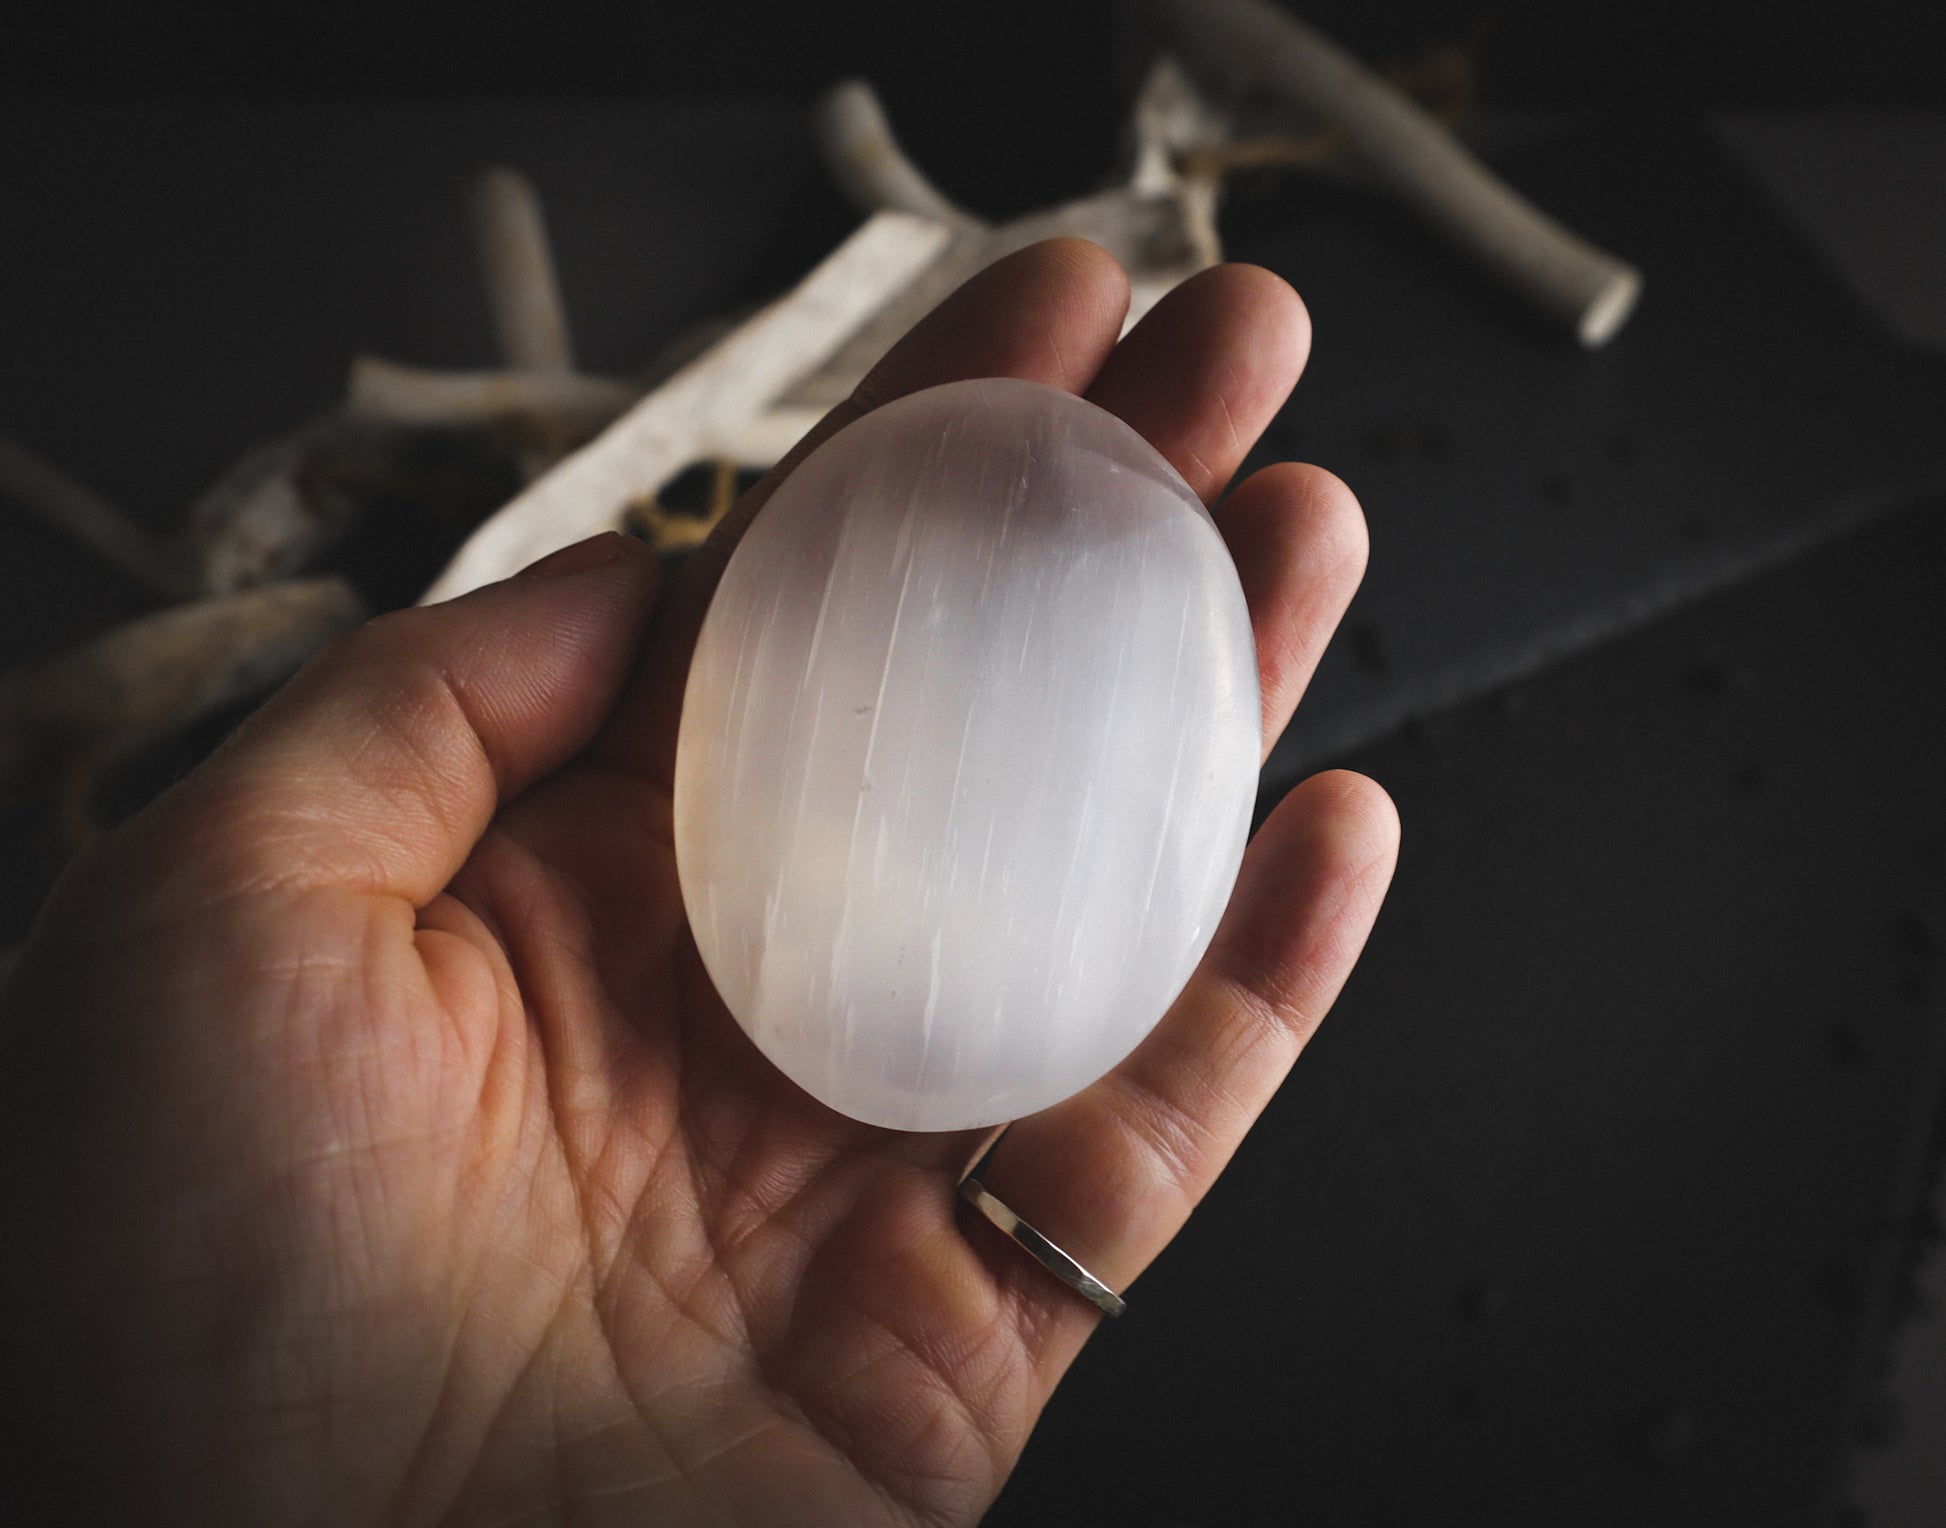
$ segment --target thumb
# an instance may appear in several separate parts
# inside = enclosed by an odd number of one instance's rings
[[[332,887],[401,897],[421,907],[440,892],[469,855],[500,805],[580,753],[612,709],[634,660],[659,584],[659,564],[643,544],[612,532],[567,547],[516,576],[449,602],[387,614],[332,642],[166,800],[161,816],[192,815],[198,848],[227,885],[251,889]]]

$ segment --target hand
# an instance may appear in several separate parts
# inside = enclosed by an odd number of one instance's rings
[[[1044,1402],[1100,1317],[954,1199],[977,1137],[896,1134],[839,1117],[786,1082],[745,1039],[711,988],[685,926],[671,849],[669,788],[683,674],[715,576],[787,460],[659,600],[654,559],[612,536],[452,603],[384,616],[322,654],[202,767],[78,862],[57,890],[11,984],[1,1075],[9,1318],[32,1393],[35,1457],[70,1515],[263,1525],[305,1522],[944,1524],[976,1520],[1006,1479]],[[1119,1288],[1167,1245],[1264,1106],[1347,975],[1389,880],[1398,832],[1389,801],[1370,781],[1338,772],[1300,785],[1259,831],[1209,955],[1162,1025],[1122,1066],[1080,1095],[1014,1126],[988,1174],[993,1190]],[[1137,427],[1211,500],[1294,384],[1308,348],[1308,318],[1287,285],[1254,267],[1220,267],[1185,284],[1118,345],[1127,282],[1094,245],[1056,240],[1002,260],[919,325],[815,434],[903,393],[960,377],[1012,374],[1083,392]],[[1265,747],[1281,730],[1364,568],[1364,523],[1348,490],[1318,469],[1283,463],[1236,487],[1218,516],[1246,589],[1262,665]]]

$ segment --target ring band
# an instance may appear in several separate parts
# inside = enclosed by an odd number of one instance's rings
[[[958,1186],[961,1197],[1047,1269],[1109,1316],[1118,1317],[1127,1309],[1124,1299],[1091,1274],[1072,1257],[1029,1224],[986,1188],[979,1175],[988,1160],[984,1157]]]

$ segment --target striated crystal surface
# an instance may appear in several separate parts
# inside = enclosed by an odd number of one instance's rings
[[[1057,1102],[1109,1070],[1157,1023],[1206,947],[1235,880],[1253,808],[1261,713],[1253,641],[1236,571],[1207,511],[1163,458],[1119,419],[1061,390],[995,378],[937,387],[876,409],[821,446],[775,493],[735,551],[706,618],[684,700],[675,783],[675,833],[682,892],[701,954],[720,994],[753,1042],[796,1083],[843,1114],[896,1129],[940,1130],[1000,1123]]]

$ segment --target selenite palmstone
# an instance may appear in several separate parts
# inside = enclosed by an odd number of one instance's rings
[[[1115,416],[1064,391],[1017,380],[987,379],[939,386],[875,409],[823,444],[775,491],[731,558],[703,625],[685,698],[675,774],[675,836],[682,893],[700,952],[721,997],[757,1047],[802,1088],[846,1116],[902,1130],[941,1130],[999,1124],[1073,1095],[1118,1063],[1159,1021],[1206,948],[1238,873],[1255,798],[1261,722],[1254,642],[1236,570],[1207,510],[1160,454]]]

